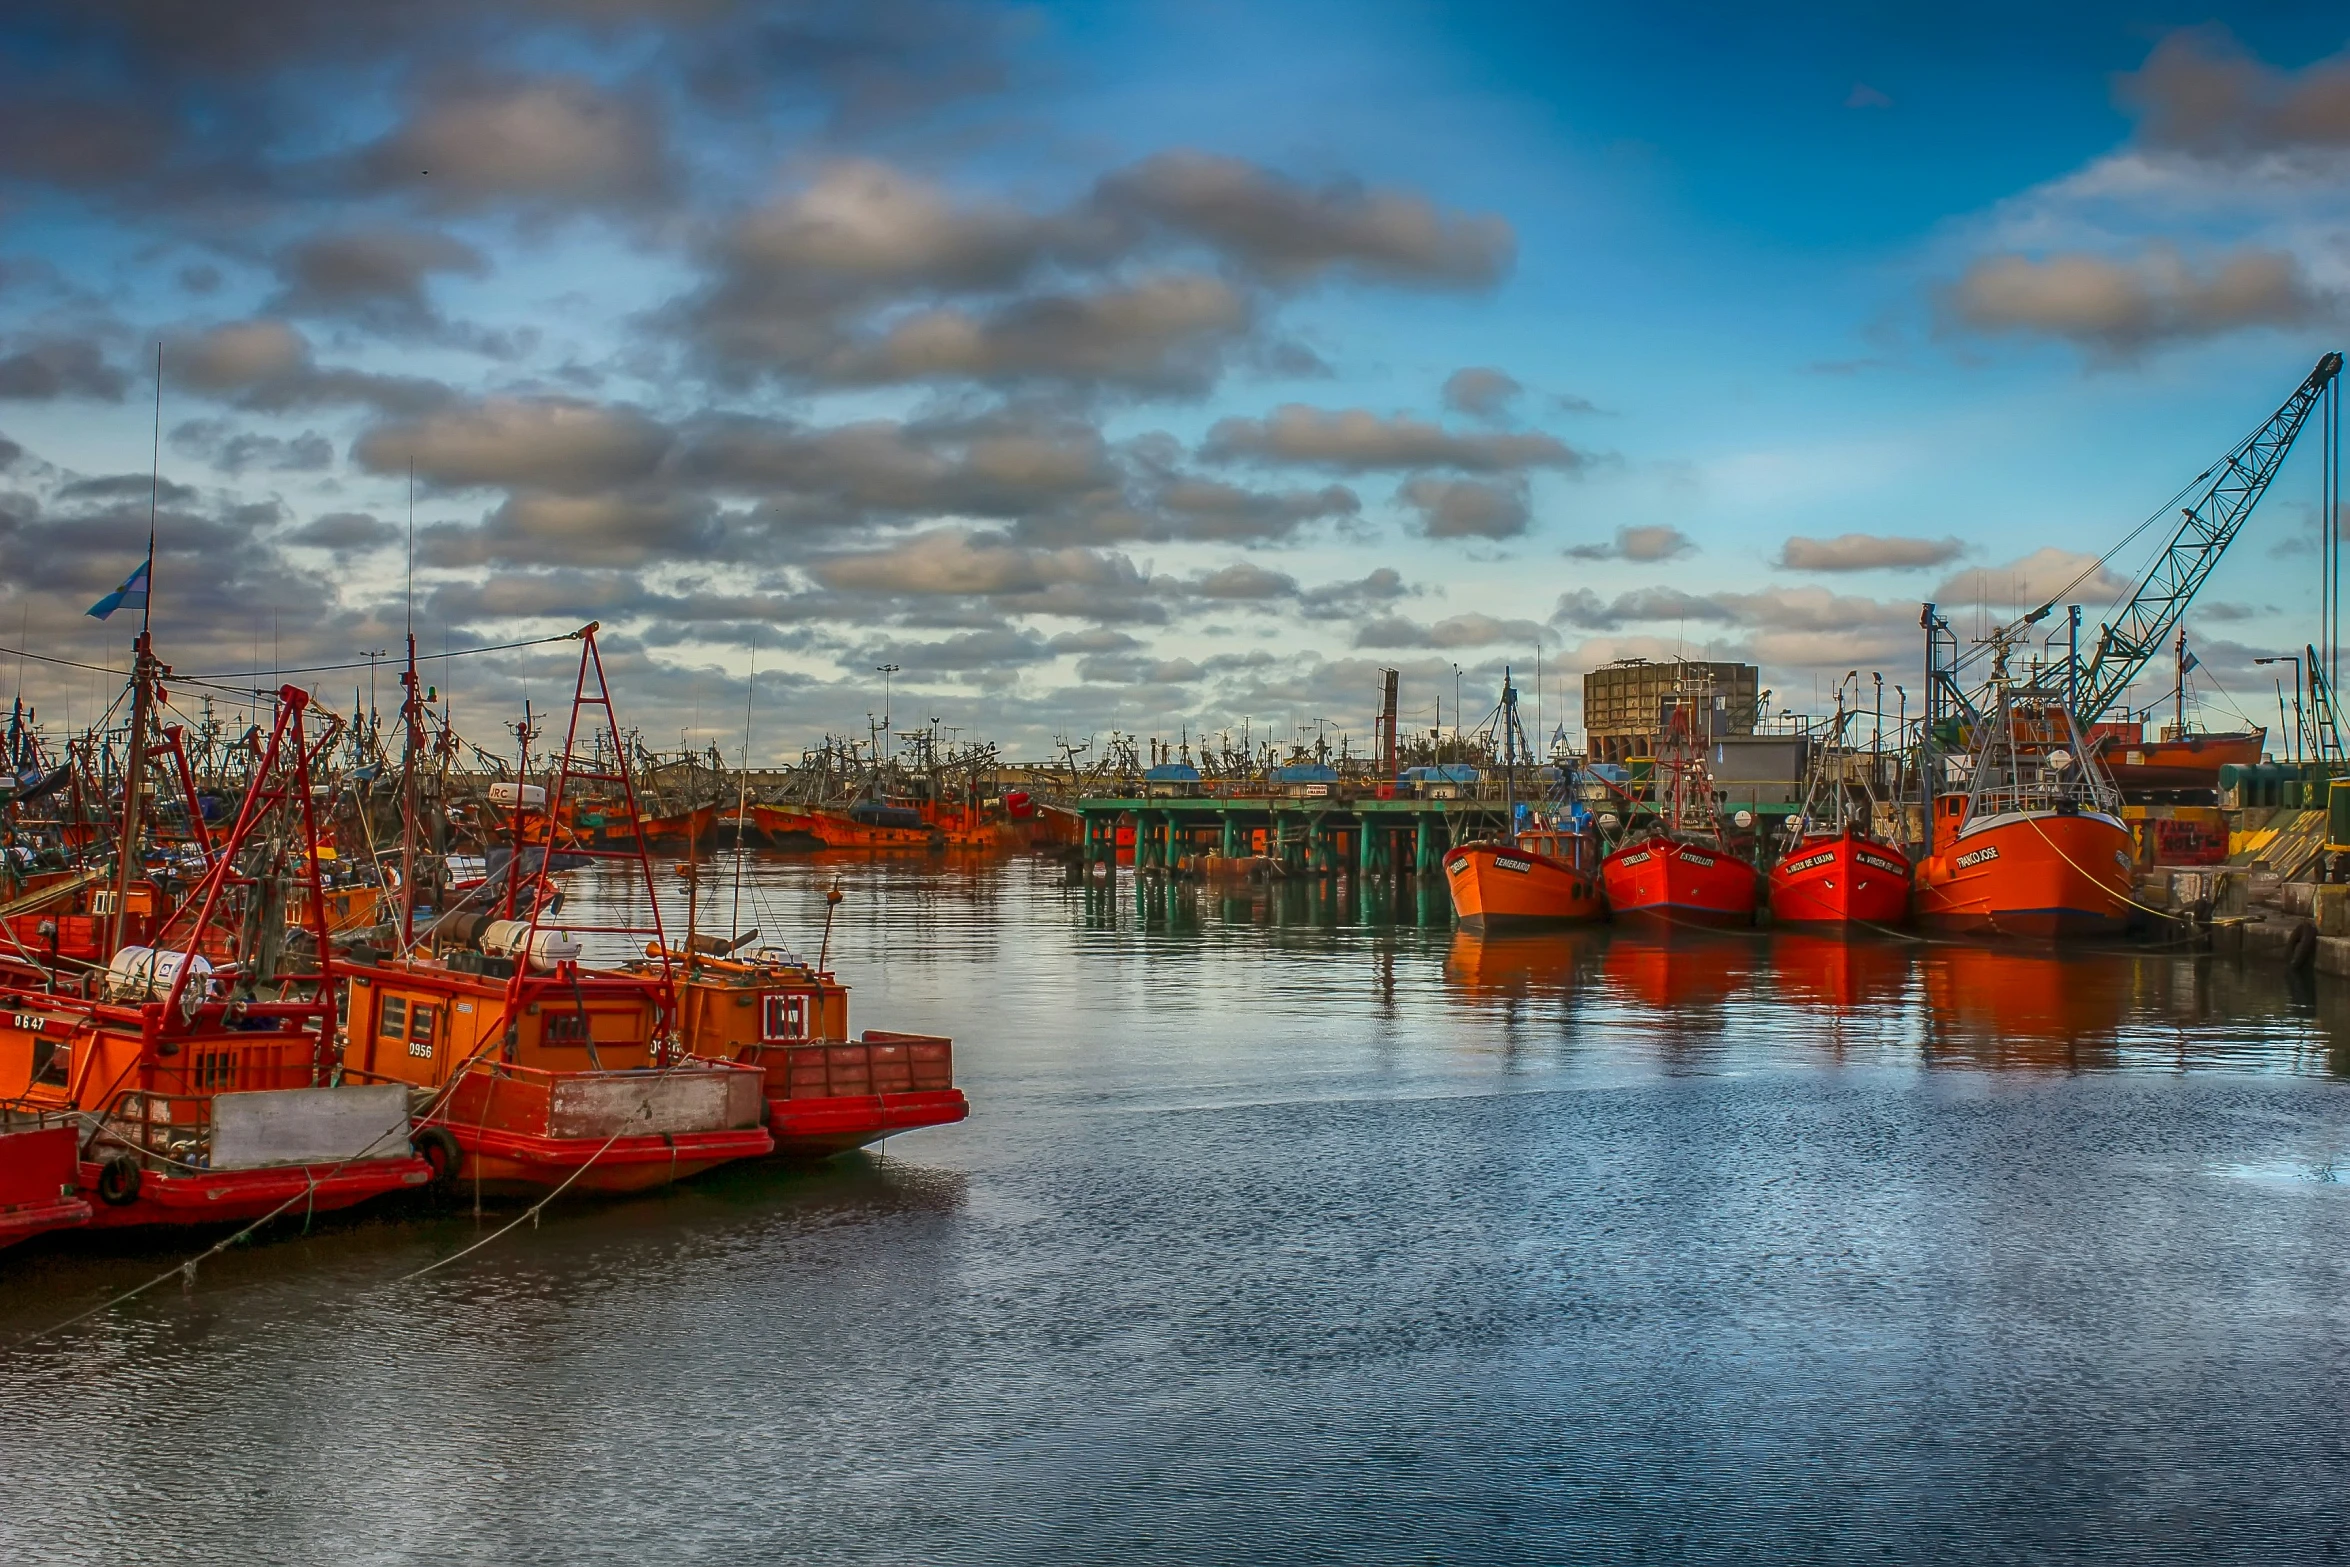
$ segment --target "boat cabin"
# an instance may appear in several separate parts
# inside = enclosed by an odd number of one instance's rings
[[[546,1071],[611,1071],[653,1068],[661,1006],[657,987],[640,977],[582,970],[573,962],[558,963],[551,974],[525,976],[509,1010],[509,978],[502,974],[466,971],[438,958],[391,958],[351,971],[347,1067],[376,1080],[397,1080],[428,1088],[439,1087],[467,1062],[484,1059]]]

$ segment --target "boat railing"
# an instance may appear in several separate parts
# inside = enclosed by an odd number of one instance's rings
[[[146,1168],[208,1168],[211,1154],[212,1096],[205,1094],[168,1094],[145,1090],[129,1090],[118,1095],[100,1119],[90,1141],[91,1154],[106,1158],[110,1151],[126,1151]]]
[[[789,1099],[868,1097],[893,1093],[942,1091],[953,1087],[952,1041],[945,1037],[868,1030],[856,1041],[816,1041],[761,1045],[743,1059],[767,1066],[770,1094]]]

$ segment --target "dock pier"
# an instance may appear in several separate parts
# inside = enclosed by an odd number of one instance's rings
[[[1324,877],[1351,874],[1367,879],[1400,873],[1431,874],[1452,845],[1505,831],[1505,803],[1499,798],[1379,798],[1368,795],[1088,796],[1070,803],[1082,822],[1081,853],[1085,868],[1118,862],[1120,825],[1132,825],[1132,861],[1138,872],[1168,873],[1212,855],[1230,861],[1271,860],[1292,877]]]

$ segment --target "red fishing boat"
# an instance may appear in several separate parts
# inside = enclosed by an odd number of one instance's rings
[[[1516,693],[1506,669],[1498,718],[1503,740],[1504,812],[1511,829],[1498,839],[1471,840],[1451,848],[1444,857],[1446,884],[1458,925],[1472,932],[1593,920],[1604,917],[1606,906],[1598,872],[1596,838],[1586,829],[1549,822],[1519,831],[1514,768],[1524,744],[1516,713]]]
[[[92,1208],[78,1187],[78,1127],[70,1117],[35,1115],[0,1119],[0,1247],[16,1244],[41,1233],[84,1225],[92,1218]]]
[[[1992,707],[1976,727],[1976,746],[1961,768],[1968,787],[1935,798],[1929,852],[1916,873],[1914,909],[1920,921],[1947,930],[2051,940],[2118,933],[2125,928],[2133,906],[2134,838],[2121,820],[2118,796],[2059,694],[1995,681]]]
[[[1633,827],[1601,864],[1607,902],[1616,917],[1685,924],[1733,926],[1752,924],[1758,903],[1760,878],[1754,867],[1727,846],[1711,776],[1702,757],[1710,738],[1711,694],[1692,682],[1679,693],[1667,722],[1663,747],[1655,762],[1656,796],[1647,825]]]
[[[1906,854],[1876,836],[1885,759],[1877,749],[1863,750],[1847,743],[1847,729],[1856,711],[1846,709],[1842,684],[1838,687],[1835,723],[1814,750],[1802,813],[1789,823],[1791,842],[1769,875],[1769,907],[1774,924],[1891,926],[1906,919],[1911,892],[1911,864]]]
[[[13,943],[0,956],[0,1093],[13,1113],[71,1113],[81,1128],[73,1185],[97,1198],[87,1222],[102,1227],[250,1222],[278,1213],[329,1211],[429,1181],[431,1170],[411,1152],[405,1091],[341,1081],[336,989],[304,737],[305,692],[286,686],[238,814],[188,898],[142,924],[137,913],[141,857],[123,853],[113,868],[97,966],[71,963]],[[142,632],[135,652],[123,811],[113,841],[143,845],[148,721],[163,668]]]
[[[848,1026],[848,991],[829,970],[773,948],[745,955],[741,948],[758,937],[754,930],[736,944],[691,937],[692,954],[669,954],[679,974],[680,1033],[695,1056],[738,1063],[760,1075],[767,1127],[777,1153],[789,1157],[826,1158],[898,1133],[962,1121],[970,1113],[966,1096],[954,1085],[952,1041],[944,1037],[869,1030],[852,1040]]]

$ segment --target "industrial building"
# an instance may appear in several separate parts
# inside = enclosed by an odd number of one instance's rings
[[[1696,732],[1718,740],[1755,733],[1761,694],[1758,666],[1730,662],[1690,661],[1655,662],[1629,657],[1591,671],[1584,676],[1584,716],[1588,737],[1588,754],[1593,761],[1616,762],[1655,755],[1670,712],[1682,702],[1703,700],[1711,709],[1710,718],[1693,726]]]

